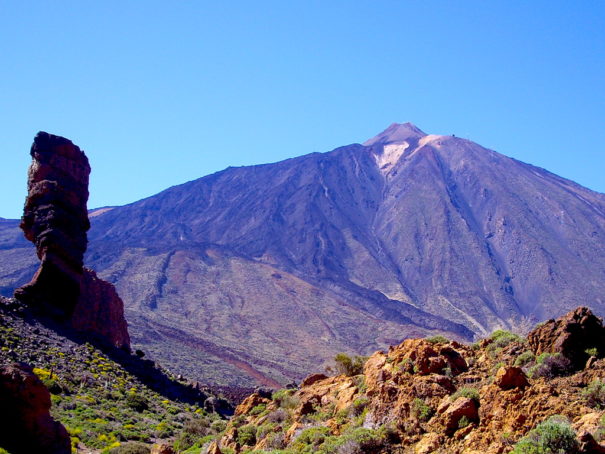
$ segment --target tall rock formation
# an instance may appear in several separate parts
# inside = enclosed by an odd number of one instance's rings
[[[84,153],[68,139],[41,132],[36,135],[30,153],[33,159],[28,172],[28,193],[20,226],[28,240],[35,244],[38,257],[41,261],[40,267],[31,282],[16,291],[14,296],[35,306],[41,306],[58,318],[69,319],[72,315],[78,300],[83,271],[83,256],[87,246],[87,232],[90,227],[87,211],[88,189],[90,169],[88,160]]]
[[[20,226],[26,238],[35,244],[37,255],[41,263],[31,282],[15,290],[15,297],[36,309],[70,325],[77,330],[99,336],[104,340],[117,347],[128,348],[130,343],[123,311],[123,303],[112,284],[98,278],[93,271],[83,267],[83,257],[87,247],[87,232],[90,227],[87,207],[90,166],[86,155],[68,139],[39,131],[35,138],[31,150],[32,161],[28,173],[28,193]]]

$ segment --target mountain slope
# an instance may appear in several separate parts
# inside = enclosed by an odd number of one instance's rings
[[[467,140],[446,136],[427,135],[411,124],[395,124],[363,145],[355,144],[322,154],[316,153],[272,164],[229,169],[176,187],[130,205],[99,210],[91,214],[90,247],[85,261],[116,286],[124,301],[134,344],[144,345],[153,355],[185,372],[224,382],[275,384],[298,378],[339,351],[368,353],[408,337],[443,331],[462,339],[563,313],[581,303],[605,314],[605,197],[540,169],[493,152]],[[0,253],[3,264],[0,283],[7,290],[22,276],[26,258],[13,268],[6,262],[16,253],[9,244]],[[0,239],[8,236],[2,221]],[[188,350],[175,354],[183,344]]]

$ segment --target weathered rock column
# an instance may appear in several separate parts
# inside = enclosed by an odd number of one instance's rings
[[[89,173],[91,169],[86,155],[68,139],[43,132],[36,134],[30,153],[33,160],[28,172],[28,192],[21,224],[26,238],[34,243],[41,263],[31,282],[15,291],[16,298],[43,313],[47,314],[79,331],[90,333],[114,346],[128,349],[130,344],[123,308],[123,303],[112,284],[98,278],[93,271],[83,267],[83,257],[87,247],[87,232],[90,227],[87,209]]]
[[[28,172],[28,192],[21,223],[26,238],[35,244],[38,257],[41,261],[40,267],[31,282],[15,291],[15,297],[33,306],[43,306],[44,310],[57,318],[70,319],[78,300],[83,270],[83,256],[87,246],[87,232],[90,226],[87,212],[88,188],[90,169],[88,159],[80,149],[67,139],[40,131],[36,136],[30,152],[33,159]]]

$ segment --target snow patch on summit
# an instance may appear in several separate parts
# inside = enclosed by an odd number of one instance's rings
[[[385,145],[381,154],[375,154],[374,158],[379,169],[383,175],[387,174],[399,160],[403,154],[410,146],[408,142],[404,142],[402,143]]]

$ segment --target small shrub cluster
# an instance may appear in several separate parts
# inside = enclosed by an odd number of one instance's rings
[[[425,338],[426,341],[432,344],[449,343],[449,339],[441,335],[435,335],[437,336],[433,336]]]
[[[533,352],[531,351],[526,351],[521,354],[515,359],[514,365],[518,367],[523,367],[529,364],[535,360],[535,356]]]
[[[529,369],[528,374],[531,378],[537,378],[542,377],[550,379],[568,374],[571,370],[571,363],[569,359],[559,353],[552,354],[550,353],[541,353],[536,360],[536,364]]]
[[[109,450],[109,454],[150,454],[150,449],[146,446],[139,443],[130,442],[122,445],[118,447],[113,448]]]
[[[274,392],[272,396],[272,400],[276,402],[280,408],[285,409],[293,409],[297,407],[299,402],[298,398],[292,395],[296,392],[292,389],[282,389]]]
[[[415,398],[412,402],[411,406],[412,412],[419,421],[426,422],[431,419],[435,411],[429,406],[420,398]]]
[[[340,374],[343,374],[349,376],[355,376],[361,374],[363,371],[363,367],[366,361],[367,361],[367,357],[361,356],[355,356],[351,357],[344,353],[339,353],[334,357],[336,371]]]
[[[582,394],[586,400],[587,405],[593,408],[600,409],[598,410],[605,408],[605,381],[595,379],[584,389]]]
[[[516,444],[513,450],[513,454],[572,454],[578,452],[579,445],[575,433],[566,418],[558,416],[553,416],[546,421],[541,423],[532,430]]]
[[[500,329],[495,331],[491,334],[489,338],[490,342],[486,349],[489,355],[494,355],[499,351],[513,342],[523,342],[524,340],[522,337],[509,331]]]
[[[458,390],[450,397],[451,401],[454,401],[460,397],[468,398],[474,400],[479,405],[480,397],[479,392],[476,388],[470,387],[463,387]]]

